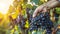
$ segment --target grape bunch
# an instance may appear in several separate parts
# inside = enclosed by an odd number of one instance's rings
[[[47,13],[40,13],[37,17],[33,18],[32,19],[30,25],[30,30],[29,28],[30,31],[37,30],[38,30],[38,28],[46,29],[46,34],[51,34],[52,30],[50,29],[53,27],[53,23],[50,19],[50,17],[49,12],[45,12]]]

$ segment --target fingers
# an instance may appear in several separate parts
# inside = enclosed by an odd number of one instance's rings
[[[44,12],[44,13],[48,11],[47,8],[44,8],[42,12]]]
[[[38,13],[42,11],[43,7],[44,6],[40,6],[37,8],[36,9],[33,14],[33,17],[37,16]]]
[[[38,8],[34,11],[33,16],[34,17],[38,14],[39,10],[39,8]]]
[[[50,11],[45,7],[40,7],[36,9],[33,14],[33,17],[36,17],[39,12],[43,12],[44,13],[48,11]]]

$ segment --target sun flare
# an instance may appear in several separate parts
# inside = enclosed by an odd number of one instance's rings
[[[8,12],[9,7],[13,2],[13,0],[0,0],[0,13],[5,14]]]

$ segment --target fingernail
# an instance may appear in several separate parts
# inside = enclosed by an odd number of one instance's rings
[[[35,15],[32,16],[35,17]]]

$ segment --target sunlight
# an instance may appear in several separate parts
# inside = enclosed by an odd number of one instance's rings
[[[9,7],[13,2],[13,0],[0,0],[0,13],[5,14],[8,12]]]

